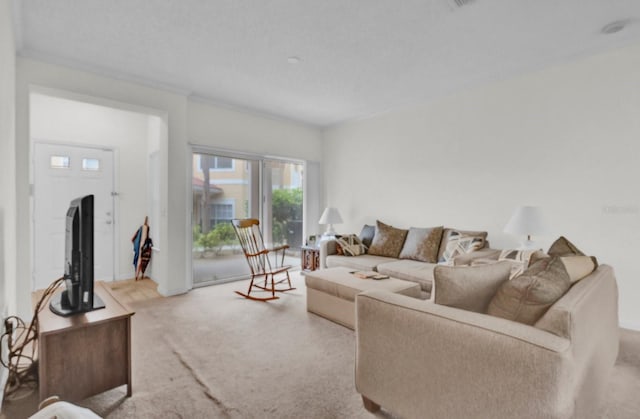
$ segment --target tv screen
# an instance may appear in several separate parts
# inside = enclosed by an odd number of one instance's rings
[[[63,316],[95,310],[104,307],[104,303],[94,293],[94,195],[88,195],[71,201],[66,215],[64,276],[65,290],[61,293],[55,294],[50,303],[50,309],[55,313]]]

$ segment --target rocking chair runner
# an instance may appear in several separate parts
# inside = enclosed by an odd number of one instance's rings
[[[260,301],[267,301],[280,298],[274,293],[293,290],[288,270],[292,267],[284,264],[285,251],[289,246],[285,245],[270,249],[265,248],[262,235],[259,226],[259,221],[256,219],[245,219],[239,220],[237,219],[232,221],[233,226],[238,238],[251,271],[251,279],[247,293],[235,291],[238,294],[248,299]],[[264,291],[270,291],[272,296],[264,297],[257,297],[251,294],[254,287]],[[264,282],[262,285],[255,283],[256,277],[264,276]],[[288,283],[288,288],[276,288],[276,285],[286,283]],[[269,256],[270,252],[274,254],[274,263],[272,266]],[[284,278],[276,280],[276,275],[283,275]],[[278,252],[281,252],[280,264],[278,262]]]

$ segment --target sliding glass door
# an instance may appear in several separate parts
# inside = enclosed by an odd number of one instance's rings
[[[299,265],[299,254],[303,236],[302,228],[303,164],[254,158],[248,158],[195,151],[192,155],[192,269],[194,286],[205,285],[246,278],[250,273],[230,220],[238,218],[259,218],[264,237],[267,246],[289,243],[291,247],[287,253],[287,264]]]
[[[299,265],[301,248],[303,241],[303,164],[283,161],[265,160],[263,164],[264,193],[263,226],[263,233],[266,241],[275,246],[287,244],[289,248],[286,252],[285,264],[295,266]]]

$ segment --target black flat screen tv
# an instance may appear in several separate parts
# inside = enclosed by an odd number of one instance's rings
[[[94,195],[88,195],[71,201],[66,216],[64,278],[65,290],[53,296],[50,303],[50,310],[56,314],[63,316],[92,311],[97,309],[104,308],[104,304],[100,298],[94,294]]]

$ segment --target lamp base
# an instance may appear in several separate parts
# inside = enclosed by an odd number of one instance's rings
[[[519,250],[541,250],[540,246],[536,244],[537,243],[532,240],[526,240],[522,242],[521,242],[520,246],[516,249]]]
[[[327,227],[326,231],[323,233],[323,237],[334,238],[336,235],[336,233],[333,227],[333,224],[328,224]]]

